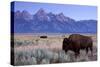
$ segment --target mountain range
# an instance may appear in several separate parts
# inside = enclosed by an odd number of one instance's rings
[[[32,14],[31,14],[27,11],[26,10],[13,12],[12,10],[11,15],[12,18],[14,15],[14,19],[13,17],[14,21],[12,22],[14,25],[14,33],[96,33],[97,31],[97,20],[84,20],[76,21],[76,20],[66,16],[62,13],[56,14],[55,14],[51,12],[47,13],[47,11],[46,13],[44,9],[40,8],[36,13]]]

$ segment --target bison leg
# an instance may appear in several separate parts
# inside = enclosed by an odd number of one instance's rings
[[[93,56],[93,44],[92,41],[89,45],[89,47],[91,52],[91,56]]]
[[[86,49],[86,56],[88,53],[88,46]]]
[[[67,55],[67,53],[68,49],[67,51],[66,49],[64,50]]]
[[[75,58],[78,58],[76,57],[80,54],[80,50],[78,48],[75,52]]]
[[[93,48],[91,47],[90,46],[91,56],[93,56]]]

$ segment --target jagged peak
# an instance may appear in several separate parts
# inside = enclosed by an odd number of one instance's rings
[[[66,17],[63,13],[60,13],[57,15],[63,18],[67,18]]]
[[[47,13],[53,15],[55,15],[51,12]]]
[[[62,12],[57,15],[65,16],[64,15],[64,14]]]
[[[44,12],[44,10],[45,9],[41,8],[37,11],[41,11]]]
[[[22,14],[29,14],[29,12],[25,10],[24,11],[23,9]]]
[[[21,18],[21,11],[18,10],[16,11],[14,16],[17,18]]]
[[[37,12],[36,14],[40,15],[41,14],[46,14],[46,13],[43,8],[40,8]]]

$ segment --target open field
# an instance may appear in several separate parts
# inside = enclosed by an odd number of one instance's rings
[[[62,44],[63,40],[65,37],[69,37],[70,34],[62,35],[58,36],[60,35],[46,35],[49,37],[45,38],[40,38],[40,35],[22,35],[18,34],[16,35],[15,33],[14,38],[14,51],[15,57],[14,55],[15,59],[15,65],[20,65],[35,64],[44,64],[59,63],[72,62],[89,61],[93,61],[97,60],[97,38],[96,34],[83,34],[83,35],[92,37],[93,41],[93,56],[91,56],[91,52],[89,51],[87,56],[85,50],[80,50],[80,56],[77,58],[75,58],[74,53],[73,51],[68,51],[66,54],[62,49]]]

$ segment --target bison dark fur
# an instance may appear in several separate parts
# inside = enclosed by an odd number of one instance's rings
[[[75,56],[79,55],[80,53],[81,48],[82,49],[86,50],[86,53],[88,53],[88,49],[92,50],[91,51],[91,55],[92,54],[93,48],[93,42],[91,37],[78,34],[73,34],[68,37],[70,38],[64,38],[63,43],[62,49],[66,52],[69,50],[71,50],[75,52]]]

